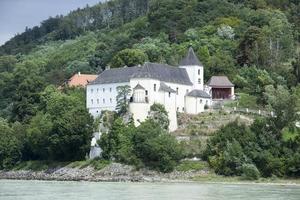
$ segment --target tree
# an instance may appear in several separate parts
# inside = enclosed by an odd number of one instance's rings
[[[116,109],[120,116],[128,112],[129,106],[129,101],[128,97],[131,92],[131,90],[130,86],[126,85],[122,86],[118,86],[117,88],[117,92],[118,92],[116,99],[117,97],[117,104]]]
[[[137,157],[142,160],[145,165],[163,172],[168,172],[172,171],[182,156],[182,150],[180,146],[175,137],[170,135],[164,130],[160,127],[158,123],[157,123],[152,120],[147,120],[141,123],[141,125],[137,127],[134,135],[133,140],[134,151]]]
[[[0,56],[0,73],[3,72],[12,72],[15,67],[16,64],[18,60],[17,60],[15,56],[9,55],[7,56]]]
[[[296,116],[296,104],[294,96],[291,95],[287,89],[280,85],[275,89],[272,85],[265,87],[265,92],[264,94],[267,100],[268,104],[270,108],[274,113],[275,117],[274,119],[274,123],[278,129],[279,130],[283,129],[286,126],[290,124],[295,122]]]
[[[130,67],[135,66],[139,64],[144,64],[144,62],[148,60],[148,58],[146,54],[142,51],[137,49],[124,49],[116,54],[113,58],[111,62],[112,67],[116,68],[125,66]]]
[[[20,161],[21,157],[21,143],[14,134],[12,129],[6,121],[0,118],[0,139],[1,137],[0,144],[0,169],[9,169],[15,165],[16,163]]]
[[[168,118],[168,114],[165,108],[162,104],[154,103],[155,104],[151,105],[150,110],[149,119],[153,120],[155,122],[161,126],[164,130],[168,130],[169,124],[170,122]]]

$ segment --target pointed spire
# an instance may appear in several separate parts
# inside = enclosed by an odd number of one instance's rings
[[[201,62],[199,60],[194,51],[192,47],[190,47],[186,56],[180,61],[179,65],[182,66],[191,66],[195,65],[199,66],[203,66]]]

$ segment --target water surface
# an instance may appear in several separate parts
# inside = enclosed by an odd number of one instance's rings
[[[263,185],[249,184],[250,185],[240,184],[219,184],[197,183],[111,183],[73,182],[39,181],[0,180],[0,200],[64,200],[68,199],[77,200],[148,200],[152,199],[159,200],[163,199],[182,200],[191,200],[195,199],[204,200],[219,200],[221,199],[236,200],[300,200],[300,186]]]

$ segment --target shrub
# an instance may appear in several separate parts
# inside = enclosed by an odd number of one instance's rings
[[[256,166],[252,164],[243,164],[241,168],[242,176],[243,179],[248,180],[255,180],[259,179],[260,175],[260,173]]]
[[[178,162],[182,157],[182,150],[179,144],[175,138],[166,132],[156,123],[152,120],[148,120],[143,122],[140,126],[136,128],[135,134],[133,140],[134,150],[137,157],[141,159],[143,163],[151,168],[159,170],[163,172],[168,172],[172,171]]]

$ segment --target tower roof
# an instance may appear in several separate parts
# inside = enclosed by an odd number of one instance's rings
[[[190,47],[186,56],[180,61],[179,65],[182,66],[191,66],[195,65],[199,66],[203,66],[201,62],[199,60],[197,56],[196,56],[194,51],[192,47]]]

